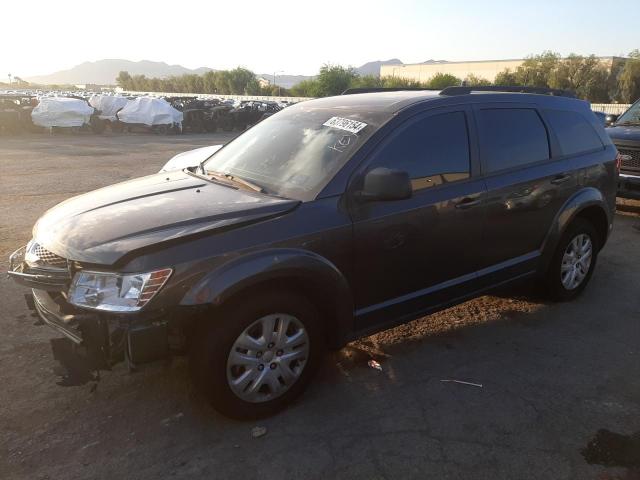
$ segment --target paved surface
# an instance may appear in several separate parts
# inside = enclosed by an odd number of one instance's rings
[[[573,303],[549,304],[522,295],[521,289],[481,298],[415,322],[359,341],[326,356],[322,370],[308,392],[286,412],[264,421],[248,423],[230,421],[214,412],[190,386],[185,359],[178,358],[129,376],[120,364],[97,384],[58,387],[48,341],[56,335],[45,326],[35,326],[22,301],[25,290],[2,277],[0,287],[0,479],[175,478],[352,478],[569,479],[632,478],[633,472],[587,464],[579,452],[600,427],[627,435],[640,430],[640,234],[633,227],[640,204],[629,201],[617,218],[614,234],[600,257],[592,283],[581,298]],[[3,268],[8,252],[29,240],[31,225],[45,209],[72,195],[157,170],[175,152],[228,140],[225,135],[151,136],[43,136],[0,138],[0,253]],[[267,428],[267,435],[254,440],[249,433],[256,424]],[[371,357],[381,362],[382,372],[367,367]],[[483,387],[440,381],[449,379],[473,382]]]

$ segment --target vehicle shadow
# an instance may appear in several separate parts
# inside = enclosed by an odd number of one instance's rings
[[[464,338],[465,332],[471,328],[503,322],[516,322],[520,325],[543,321],[546,316],[534,316],[530,315],[549,307],[549,303],[545,300],[542,292],[531,282],[512,285],[493,291],[489,295],[483,296],[415,320],[377,333],[350,343],[339,351],[330,352],[325,362],[323,374],[329,378],[333,375],[346,376],[352,369],[367,368],[369,359],[383,365],[386,360],[427,343],[442,349],[451,350],[457,348],[458,341]]]

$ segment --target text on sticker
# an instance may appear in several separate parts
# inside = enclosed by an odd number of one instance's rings
[[[358,132],[368,125],[363,122],[358,121],[340,117],[332,117],[323,124],[325,126],[336,128],[350,132],[354,134],[358,133]]]

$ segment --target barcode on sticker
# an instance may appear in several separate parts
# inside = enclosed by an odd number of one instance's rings
[[[367,126],[367,124],[363,122],[358,121],[340,117],[332,117],[323,124],[325,126],[336,128],[350,132],[355,134]]]

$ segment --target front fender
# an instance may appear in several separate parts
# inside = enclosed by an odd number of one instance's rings
[[[554,254],[557,245],[566,229],[576,216],[589,207],[596,206],[602,210],[606,216],[607,220],[607,227],[612,224],[613,214],[606,199],[600,190],[591,187],[587,187],[580,190],[567,200],[556,216],[543,244],[542,252],[543,268],[545,272]]]
[[[290,281],[306,291],[312,292],[313,300],[321,306],[323,313],[332,317],[324,319],[335,328],[328,329],[330,343],[339,345],[353,329],[353,299],[347,280],[336,266],[325,258],[311,251],[298,249],[278,248],[248,254],[227,262],[201,278],[186,294],[181,301],[181,305],[211,305],[218,306],[239,292],[274,282],[283,281]]]

